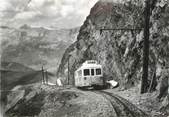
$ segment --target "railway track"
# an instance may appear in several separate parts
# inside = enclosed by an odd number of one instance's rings
[[[117,95],[113,94],[109,92],[103,91],[92,91],[92,92],[102,96],[103,97],[109,102],[110,102],[111,105],[114,111],[113,116],[114,117],[114,116],[117,117],[148,117],[148,115],[143,112],[143,111],[138,108],[133,104],[129,102],[125,99]]]

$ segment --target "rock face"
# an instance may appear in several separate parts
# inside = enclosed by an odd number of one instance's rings
[[[160,109],[160,110],[166,114],[167,115],[169,115],[169,95],[165,97],[162,103],[162,105]]]
[[[165,114],[166,112],[166,115],[169,115],[169,69],[167,70],[163,70],[160,83],[159,84],[159,90],[158,99],[162,100],[161,107],[160,106],[161,112],[162,110]]]
[[[73,74],[76,69],[86,60],[94,59],[98,61],[103,65],[104,75],[106,79],[113,79],[118,81],[126,87],[130,87],[138,83],[141,77],[142,69],[142,60],[143,38],[143,30],[133,30],[135,31],[127,30],[104,30],[100,31],[100,29],[112,28],[116,29],[125,28],[144,28],[144,6],[143,1],[132,1],[128,2],[124,1],[121,3],[116,3],[111,0],[99,0],[91,10],[90,15],[86,19],[84,23],[81,27],[77,39],[75,43],[68,47],[57,72],[59,76],[63,77],[67,77],[66,72],[68,59],[70,62],[70,70],[73,84]],[[168,22],[169,18],[169,5],[168,1],[162,0],[152,1],[151,8],[151,12],[150,35],[150,57],[149,66],[150,64],[149,73],[149,80],[151,79],[156,70],[161,68],[161,66],[167,66],[169,59],[169,32],[168,34],[169,26]]]
[[[158,98],[160,99],[166,96],[169,92],[168,93],[169,85],[168,83],[169,79],[169,70],[163,70],[160,83],[159,84],[159,90],[158,88],[159,92]]]
[[[33,27],[26,25],[24,25],[19,28],[13,28],[5,26],[1,26],[0,28],[1,32],[0,34],[2,38],[1,39],[1,61],[14,62],[20,63],[36,69],[39,69],[41,65],[45,65],[46,67],[53,68],[55,69],[55,73],[60,61],[62,56],[65,50],[70,44],[74,42],[78,33],[79,28],[69,29],[49,29],[41,27]]]

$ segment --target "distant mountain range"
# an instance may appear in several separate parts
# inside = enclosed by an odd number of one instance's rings
[[[14,62],[2,62],[1,60],[1,65],[0,70],[3,71],[9,71],[22,72],[27,72],[34,71],[34,70],[21,64]]]
[[[1,44],[1,52],[0,50],[1,56],[1,61],[12,62],[20,63],[38,70],[40,69],[43,64],[46,69],[57,71],[56,70],[59,64],[63,54],[66,48],[75,41],[79,30],[79,28],[69,29],[52,29],[40,27],[32,27],[25,24],[19,28],[13,28],[6,26],[0,26],[0,32],[1,40],[0,38]]]

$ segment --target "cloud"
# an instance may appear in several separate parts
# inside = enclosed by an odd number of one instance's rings
[[[64,17],[65,17],[71,13],[75,11],[75,7],[74,9],[72,5],[63,5],[60,11],[61,15]]]
[[[1,1],[0,7],[0,11],[11,10],[15,10],[11,8],[13,8],[13,7],[9,2],[5,1]]]
[[[33,18],[39,15],[41,15],[41,12],[36,11],[38,12],[30,11],[25,11],[27,12],[22,12],[16,15],[15,18],[16,20],[21,19],[28,20]]]
[[[79,26],[82,24],[86,17],[89,13],[91,8],[98,0],[1,0],[2,2],[0,5],[0,15],[6,23],[6,24],[14,26],[18,26],[24,24],[34,25],[43,26],[51,26],[56,25],[53,27],[67,28],[76,27],[74,26]]]

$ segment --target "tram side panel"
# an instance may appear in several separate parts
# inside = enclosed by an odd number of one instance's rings
[[[78,69],[75,73],[75,86],[80,87],[82,87],[84,83],[83,78],[83,73],[81,69],[79,71]]]
[[[75,74],[75,86],[79,87],[80,85],[79,77],[81,76],[78,75],[78,71],[76,71]]]

